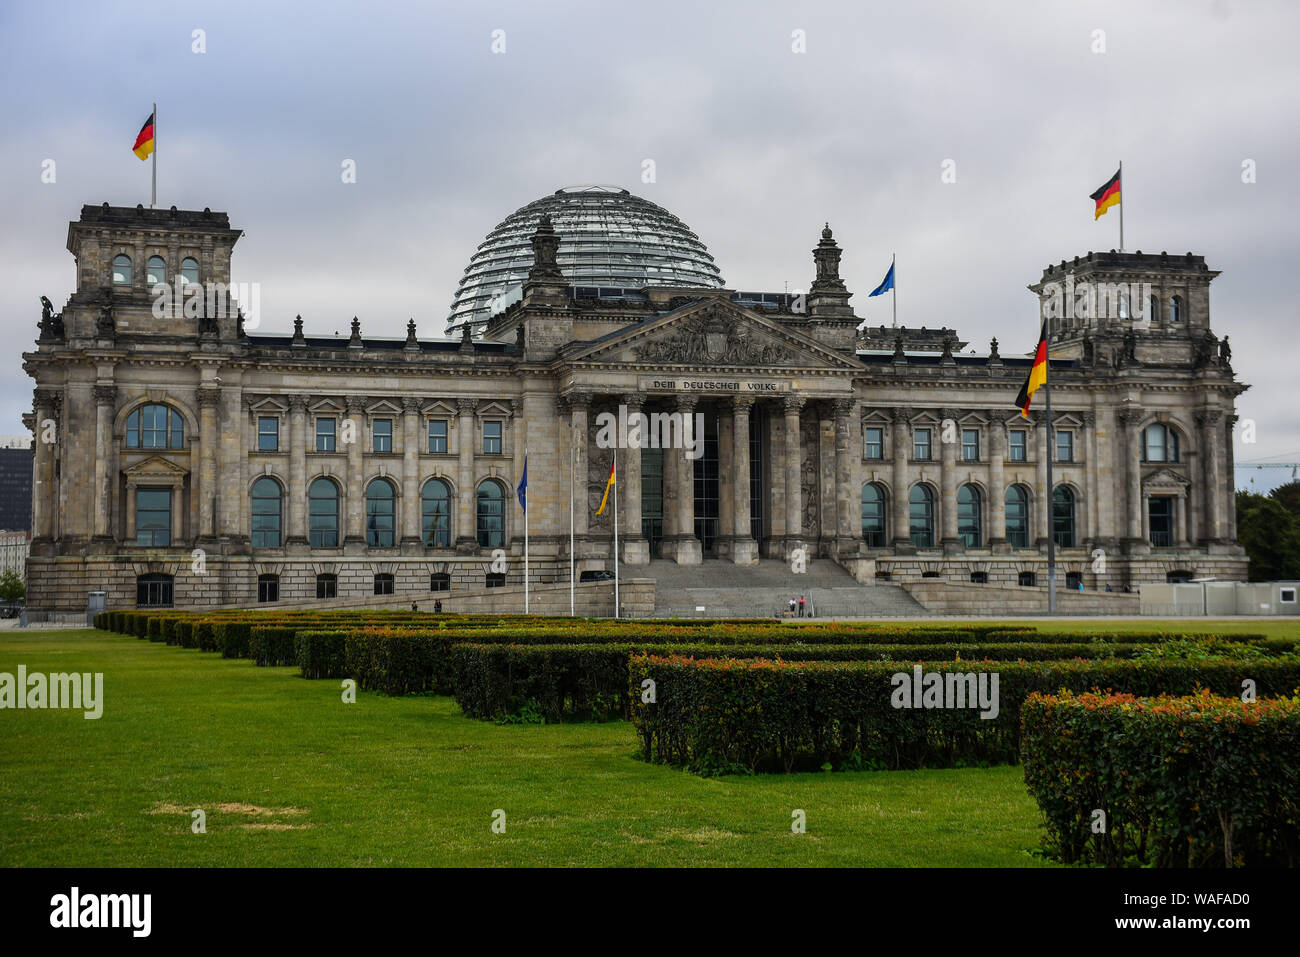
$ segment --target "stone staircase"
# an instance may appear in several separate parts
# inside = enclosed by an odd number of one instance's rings
[[[764,560],[753,566],[738,566],[723,560],[706,559],[701,565],[678,565],[671,561],[654,560],[647,566],[620,566],[621,576],[655,579],[655,617],[749,617],[768,618],[781,616],[790,597],[805,596],[814,617],[890,618],[925,617],[930,613],[898,585],[883,582],[866,585],[857,582],[846,570],[828,559],[812,560],[805,573],[795,575],[784,561]]]

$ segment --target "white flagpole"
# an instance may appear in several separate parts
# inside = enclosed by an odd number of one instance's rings
[[[154,148],[152,154],[152,182],[151,209],[156,208],[156,163],[158,152],[157,121],[156,101],[153,105],[154,135]]]
[[[618,532],[618,491],[617,468],[617,448],[614,448],[614,483],[613,521],[614,567],[615,580],[614,593],[614,618],[620,618],[619,573]]]
[[[1124,252],[1123,224],[1124,216],[1123,210],[1124,204],[1123,196],[1122,173],[1122,161],[1119,162],[1119,175],[1121,195],[1121,199],[1119,204],[1120,208],[1120,222],[1119,226],[1120,232],[1120,253]]]
[[[571,432],[570,505],[570,616],[575,617],[575,562],[574,547],[575,543],[574,534],[574,495],[575,449],[573,445]]]
[[[893,311],[893,327],[897,328],[897,308],[896,291],[897,287],[896,264],[896,254],[891,254],[891,269],[892,285],[891,287]]]
[[[524,507],[525,531],[525,614],[529,614],[530,608],[529,565],[529,508],[527,504],[528,496],[528,490],[525,486],[525,503]],[[527,457],[528,453],[527,448],[525,448],[525,471],[526,469]]]

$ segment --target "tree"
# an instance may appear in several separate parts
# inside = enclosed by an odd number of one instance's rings
[[[7,569],[0,576],[0,602],[15,603],[25,599],[25,584],[22,577],[12,569]]]
[[[1300,514],[1290,511],[1277,494],[1278,489],[1268,496],[1242,491],[1237,492],[1237,538],[1247,552],[1250,562],[1249,577],[1251,581],[1286,580],[1300,579]],[[1287,491],[1281,498],[1294,502],[1300,510],[1300,489],[1293,490],[1283,486]]]

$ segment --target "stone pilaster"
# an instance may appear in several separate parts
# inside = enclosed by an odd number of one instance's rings
[[[1208,409],[1196,414],[1195,420],[1202,433],[1202,447],[1204,451],[1205,514],[1206,518],[1204,536],[1208,544],[1222,544],[1225,539],[1225,494],[1227,490],[1223,480],[1224,457],[1222,447],[1222,432],[1223,412],[1218,409]]]
[[[34,394],[34,436],[33,491],[33,534],[32,547],[34,552],[44,551],[47,544],[52,544],[55,535],[56,497],[56,486],[54,478],[54,449],[58,438],[60,393],[47,389],[35,389]]]
[[[861,501],[860,492],[854,493],[854,458],[861,459],[860,432],[859,441],[855,442],[851,425],[855,404],[851,398],[834,401],[833,408],[835,435],[836,502],[837,520],[837,554],[858,553],[861,536]]]
[[[1124,408],[1118,413],[1121,426],[1121,441],[1120,446],[1125,478],[1125,536],[1131,546],[1143,542],[1143,507],[1141,489],[1141,468],[1138,424],[1144,415],[1139,408]]]
[[[352,433],[347,449],[347,488],[345,494],[346,512],[345,535],[342,546],[359,549],[365,546],[364,513],[365,491],[363,485],[363,447],[365,440],[365,423],[364,408],[366,400],[361,396],[347,396],[345,402]]]
[[[801,458],[800,425],[801,413],[805,400],[802,396],[790,395],[783,398],[784,434],[785,496],[786,513],[783,557],[788,560],[792,551],[804,544],[801,478]]]
[[[631,441],[621,455],[619,482],[624,485],[620,501],[622,511],[620,533],[621,561],[626,565],[647,565],[650,559],[649,544],[642,531],[642,447],[649,438],[648,427],[644,422],[639,430],[640,440],[634,447]],[[643,413],[646,397],[644,393],[630,393],[622,396],[622,403],[626,408],[630,433],[633,416]]]
[[[589,393],[577,392],[565,396],[570,412],[570,440],[574,447],[573,465],[575,492],[573,523],[575,537],[580,539],[589,533],[589,477],[588,473],[589,413],[592,398]]]
[[[1005,506],[1007,489],[1004,470],[1007,438],[1007,432],[1005,424],[1001,419],[996,417],[990,422],[988,432],[989,462],[989,495],[988,510],[990,525],[988,545],[996,551],[1006,551],[1006,513]]]
[[[1036,527],[1035,544],[1041,548],[1046,548],[1048,540],[1052,533],[1052,491],[1048,486],[1048,461],[1053,452],[1051,445],[1051,431],[1044,411],[1030,413],[1035,421],[1036,463],[1035,490],[1035,507],[1033,511],[1033,523]]]
[[[204,387],[199,389],[198,398],[200,409],[200,462],[198,490],[199,504],[199,518],[198,541],[210,542],[215,540],[215,502],[218,494],[217,473],[217,456],[219,441],[217,416],[220,394],[220,387]],[[174,513],[179,511],[179,500],[173,506]],[[174,539],[181,538],[178,533]]]
[[[290,460],[287,495],[288,505],[288,532],[285,543],[287,547],[293,546],[303,548],[307,545],[305,513],[307,500],[306,452],[308,439],[306,425],[308,399],[303,395],[291,395],[289,399],[290,413]]]
[[[111,494],[114,484],[116,450],[112,435],[112,423],[117,391],[113,384],[101,383],[94,386],[93,393],[96,409],[96,451],[94,465],[94,489],[92,499],[94,513],[93,527],[94,539],[103,542],[112,541],[111,514]]]
[[[477,550],[476,514],[475,510],[476,490],[474,479],[474,457],[478,437],[476,431],[476,419],[477,399],[463,398],[457,401],[458,412],[457,445],[458,451],[456,547],[459,552],[471,552]]]
[[[958,531],[956,491],[957,466],[957,455],[960,444],[960,424],[958,420],[959,411],[955,409],[942,409],[939,433],[941,460],[940,524],[942,532],[941,544],[946,553],[954,553],[960,550]],[[951,441],[945,441],[949,434],[953,437]]]
[[[910,419],[908,409],[895,407],[892,411],[893,426],[892,445],[892,496],[890,504],[893,516],[893,528],[892,543],[896,551],[904,553],[915,551],[910,534],[909,494],[907,466],[911,448]]]
[[[419,453],[420,447],[421,401],[418,397],[408,396],[403,398],[403,459],[402,486],[400,496],[400,523],[398,538],[403,554],[418,554],[422,547],[419,476]]]

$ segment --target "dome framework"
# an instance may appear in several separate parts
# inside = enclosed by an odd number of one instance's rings
[[[568,187],[521,207],[496,226],[478,247],[462,277],[448,317],[449,329],[469,322],[473,328],[483,326],[493,313],[517,298],[533,261],[529,239],[543,214],[549,214],[561,241],[556,261],[570,285],[637,289],[650,286],[724,287],[720,271],[700,238],[671,212],[622,188],[606,186]]]

